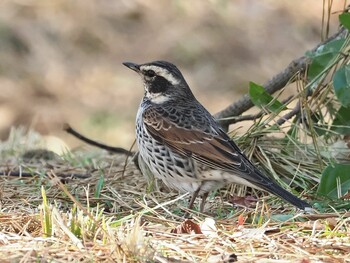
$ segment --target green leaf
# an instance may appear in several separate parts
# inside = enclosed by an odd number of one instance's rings
[[[295,218],[295,214],[277,214],[275,215],[271,215],[271,217],[270,218],[275,221],[280,222],[284,222],[291,221],[291,218],[292,220],[294,216]]]
[[[350,65],[345,65],[336,71],[333,78],[333,85],[335,93],[337,97],[341,104],[345,107],[349,107],[350,105]]]
[[[266,92],[266,90],[261,86],[253,82],[249,82],[249,94],[253,104],[261,108],[265,107],[266,108],[272,112],[278,112],[282,110],[286,109],[285,105],[283,104],[279,101]]]
[[[102,190],[104,186],[104,177],[105,176],[101,175],[97,183],[94,195],[95,198],[99,198]]]
[[[336,133],[347,135],[345,134],[350,134],[350,109],[345,107],[341,107],[336,114],[335,118],[333,121],[332,125],[331,130],[338,132]]]
[[[53,233],[52,216],[52,212],[49,205],[47,198],[46,193],[44,186],[41,187],[41,192],[43,200],[42,205],[41,219],[42,219],[41,223],[44,237],[51,237]]]
[[[342,25],[349,30],[350,30],[350,13],[344,13],[340,15],[339,16],[339,20]]]
[[[344,44],[345,43],[345,39],[343,38],[341,39],[336,39],[329,42],[317,48],[316,51],[312,52],[306,52],[306,56],[307,56],[313,59],[319,57],[319,56],[331,53],[339,53],[339,52]],[[324,62],[323,64],[325,64]]]
[[[337,39],[339,40],[334,40],[318,48],[315,52],[311,53],[307,53],[306,55],[313,59],[308,69],[308,79],[311,80],[318,76],[333,60],[339,53],[345,41],[345,39]]]
[[[331,198],[338,198],[338,188],[340,191],[340,195],[343,196],[350,188],[350,163],[348,164],[340,164],[330,165],[325,168],[322,174],[320,183],[318,188],[317,193]]]

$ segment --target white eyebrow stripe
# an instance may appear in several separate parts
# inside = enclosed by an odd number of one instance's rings
[[[156,104],[161,104],[166,102],[169,101],[170,98],[169,97],[162,94],[157,93],[157,94],[148,93],[147,97],[152,101],[150,102],[152,102]]]
[[[157,66],[151,65],[144,65],[146,66],[141,66],[141,70],[153,70],[157,75],[161,76],[167,80],[173,85],[176,85],[180,83],[180,81],[173,76],[169,71],[163,68]]]

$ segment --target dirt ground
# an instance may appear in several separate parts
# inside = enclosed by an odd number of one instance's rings
[[[62,124],[67,123],[86,135],[112,145],[130,146],[134,138],[134,119],[143,91],[139,77],[121,65],[122,61],[145,62],[161,59],[171,61],[181,69],[198,99],[213,113],[222,109],[247,91],[249,81],[263,83],[293,60],[319,43],[326,30],[322,28],[323,0],[297,0],[211,1],[154,1],[149,0],[107,1],[29,0],[25,1],[1,1],[0,6],[0,139],[6,139],[12,126],[29,127],[47,136],[51,148],[65,144],[74,147],[82,143],[62,132]],[[331,32],[337,28],[338,13],[331,14]],[[344,1],[336,1],[331,12],[341,11],[344,5]]]

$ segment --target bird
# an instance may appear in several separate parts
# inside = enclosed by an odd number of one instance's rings
[[[283,199],[298,208],[304,210],[312,209],[310,205],[286,190],[264,174],[255,166],[221,127],[215,119],[195,97],[179,69],[172,63],[165,61],[155,61],[139,64],[129,62],[122,62],[126,67],[138,73],[141,77],[144,89],[144,95],[136,115],[136,140],[139,151],[139,161],[142,174],[151,172],[156,178],[160,179],[170,188],[183,192],[188,192],[192,195],[188,206],[191,210],[198,195],[203,197],[200,206],[200,212],[204,211],[205,203],[209,193],[231,183],[242,185],[269,192]]]

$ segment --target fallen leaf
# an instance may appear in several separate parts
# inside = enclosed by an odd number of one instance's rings
[[[217,229],[215,225],[215,220],[211,218],[205,218],[204,223],[203,221],[200,225],[200,228],[203,234],[207,236],[217,236]]]
[[[252,196],[248,196],[240,197],[242,196],[231,195],[230,202],[234,205],[244,207],[255,207],[257,201],[259,200]]]
[[[341,198],[341,199],[346,200],[350,200],[350,189],[348,189],[347,193],[344,194]]]
[[[333,230],[337,224],[338,223],[336,218],[332,217],[331,218],[327,218],[326,221],[327,224],[330,229]]]
[[[265,238],[265,236],[273,231],[277,231],[276,227],[269,227],[269,228],[262,226],[264,227],[256,228],[242,228],[238,229],[233,233],[230,236],[230,238],[234,240],[238,238],[243,239],[241,238],[249,239],[253,239],[257,240]]]
[[[245,217],[241,214],[240,214],[237,219],[238,223],[239,226],[243,226],[244,223],[246,219],[246,217]]]
[[[195,223],[189,219],[186,219],[185,221],[180,224],[180,225],[175,228],[171,230],[171,233],[180,234],[203,234],[199,225]]]
[[[215,255],[209,257],[207,262],[210,263],[230,263],[237,262],[237,255],[233,254],[235,253],[229,254],[223,253],[225,254]]]
[[[306,258],[302,258],[304,259],[301,259],[299,263],[310,263],[310,260]]]
[[[323,224],[318,220],[314,221],[310,221],[304,222],[300,222],[298,225],[302,227],[303,229],[308,230],[325,230],[325,225]]]
[[[344,140],[347,144],[348,148],[350,148],[350,135],[345,135],[344,138]]]
[[[327,151],[327,152],[322,153],[326,158],[328,154],[329,155],[331,155],[328,157],[331,157],[339,159],[345,159],[349,158],[350,154],[350,144],[349,139],[348,137],[344,137],[344,140],[339,140],[330,145],[328,150]]]

